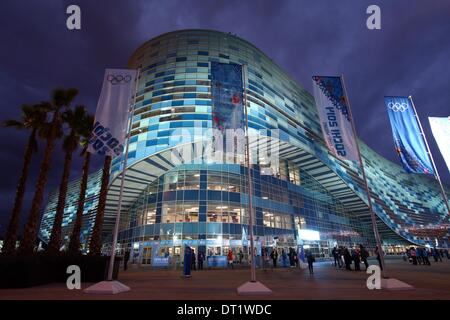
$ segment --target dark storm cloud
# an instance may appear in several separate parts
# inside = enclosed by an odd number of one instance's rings
[[[124,67],[129,56],[143,42],[162,33],[184,28],[209,28],[234,33],[256,45],[304,87],[311,92],[311,74],[344,74],[359,134],[368,145],[389,159],[398,162],[394,152],[389,124],[383,104],[383,95],[412,94],[422,120],[439,168],[446,182],[450,182],[450,177],[431,135],[426,116],[450,116],[450,61],[450,43],[447,38],[450,33],[450,2],[444,0],[420,1],[397,0],[389,1],[342,0],[338,1],[236,1],[190,0],[170,1],[8,1],[0,3],[0,37],[3,43],[0,52],[0,68],[1,120],[19,117],[18,106],[23,103],[32,103],[47,99],[51,90],[57,86],[74,86],[81,90],[76,102],[84,104],[94,113],[105,67]],[[27,135],[10,129],[0,129],[2,169],[0,175],[0,224],[5,224],[10,213]],[[65,9],[69,4],[78,4],[82,11],[82,30],[73,32],[65,28]],[[366,7],[371,4],[379,4],[382,12],[382,30],[370,31],[366,28]],[[58,185],[62,163],[62,155],[56,152],[47,190],[54,189]],[[27,191],[25,216],[32,198],[41,152],[35,158]],[[74,177],[80,177],[80,161],[76,156]],[[101,166],[101,160],[93,159],[92,171]]]

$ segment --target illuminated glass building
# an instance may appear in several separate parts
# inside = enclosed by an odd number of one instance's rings
[[[85,201],[83,215],[80,239],[80,243],[84,249],[87,247],[94,224],[99,195],[101,185],[102,169],[89,175]],[[80,183],[81,179],[69,182],[62,224],[62,235],[63,241],[67,244],[70,239],[71,231],[76,218],[76,214],[78,202]],[[49,201],[45,209],[44,215],[43,215],[39,232],[39,238],[47,243],[49,241],[55,216],[58,199],[58,190],[56,190],[49,195]]]
[[[182,256],[184,244],[210,255],[224,256],[229,251],[248,253],[248,202],[245,167],[238,163],[217,164],[203,163],[174,163],[172,150],[181,144],[195,148],[207,137],[212,127],[210,75],[210,61],[247,65],[246,79],[247,101],[250,129],[266,133],[277,129],[279,141],[279,161],[276,173],[266,174],[266,158],[257,155],[258,163],[252,167],[255,215],[255,233],[258,252],[265,247],[285,249],[308,245],[317,256],[328,257],[334,244],[352,246],[362,244],[373,247],[374,243],[370,217],[360,171],[357,164],[336,159],[325,149],[313,97],[301,87],[261,51],[248,42],[231,34],[207,30],[182,30],[161,35],[143,44],[131,57],[128,67],[141,69],[132,124],[124,198],[124,205],[119,236],[121,248],[132,248],[139,263],[157,265],[166,257]],[[405,245],[412,244],[446,247],[449,233],[448,220],[437,182],[429,177],[407,174],[397,165],[386,160],[361,142],[361,146],[374,202],[378,226],[384,245]],[[112,176],[108,197],[104,234],[111,233],[117,206],[120,181],[119,177],[123,156],[113,159]],[[43,219],[41,233],[47,237],[51,227],[51,202]],[[86,222],[84,231],[89,233],[90,224]],[[67,217],[71,217],[72,207],[68,207]],[[181,128],[184,133],[182,138],[177,136]]]

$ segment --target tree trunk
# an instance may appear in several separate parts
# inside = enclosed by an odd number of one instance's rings
[[[56,131],[56,127],[59,121],[59,114],[55,114],[52,123],[52,129],[46,140],[46,147],[44,153],[44,157],[41,164],[36,186],[35,193],[32,201],[32,205],[24,231],[24,235],[19,248],[19,253],[23,255],[30,255],[34,253],[35,241],[36,241],[39,224],[40,212],[48,176],[48,172],[50,168],[51,160],[55,144]]]
[[[111,161],[111,156],[105,156],[103,171],[102,176],[101,188],[99,198],[97,212],[94,226],[90,242],[89,249],[89,255],[98,256],[101,254],[101,250],[102,242],[101,235],[103,224],[104,217],[104,213],[108,188],[110,171]]]
[[[3,254],[10,255],[15,253],[16,243],[19,226],[19,222],[26,188],[26,182],[29,174],[29,170],[33,153],[33,146],[35,142],[36,138],[36,129],[33,129],[29,137],[27,145],[25,150],[24,159],[22,170],[17,189],[13,208],[11,217],[6,234],[4,244],[2,250]]]
[[[49,244],[46,250],[47,253],[55,254],[59,252],[61,244],[61,239],[62,223],[64,214],[64,210],[66,202],[66,198],[71,167],[73,150],[67,150],[65,156],[64,167],[59,189],[58,200],[52,231],[50,238]]]
[[[82,223],[82,220],[84,209],[87,186],[89,169],[90,159],[91,154],[87,150],[85,152],[82,170],[83,172],[82,178],[80,184],[80,190],[77,209],[76,218],[72,232],[69,244],[69,253],[74,254],[78,254],[80,249],[80,235]]]

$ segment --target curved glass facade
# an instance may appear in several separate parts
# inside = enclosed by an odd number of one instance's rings
[[[160,177],[147,187],[131,208],[129,214],[122,224],[119,240],[129,248],[139,243],[140,248],[151,248],[153,255],[161,256],[181,254],[184,243],[208,255],[226,255],[230,248],[236,256],[241,250],[246,258],[248,251],[248,225],[249,221],[247,187],[245,167],[231,164],[217,165],[193,165],[180,165]],[[345,208],[311,177],[305,172],[297,170],[298,178],[297,183],[260,174],[258,168],[252,169],[255,213],[255,232],[257,248],[276,246],[280,249],[296,248],[298,244],[309,244],[318,256],[329,257],[329,248],[337,243],[349,246],[360,244],[368,245],[368,240],[363,236],[371,233],[356,216],[346,213]],[[299,230],[314,230],[320,233],[321,241],[306,241]]]
[[[140,70],[129,148],[123,211],[119,239],[122,247],[132,247],[140,264],[159,264],[165,257],[182,255],[183,244],[187,244],[210,255],[223,255],[230,249],[247,254],[248,240],[248,217],[245,167],[238,163],[214,164],[208,162],[176,164],[171,156],[171,151],[182,144],[194,146],[211,138],[212,122],[211,78],[210,62],[246,64],[246,91],[250,130],[268,138],[275,129],[280,143],[276,174],[265,172],[265,160],[260,157],[252,167],[257,248],[277,246],[280,250],[309,244],[317,256],[327,256],[329,248],[336,244],[352,246],[361,243],[370,246],[374,244],[367,203],[360,170],[356,164],[337,159],[330,155],[324,144],[313,98],[261,51],[248,42],[230,34],[207,30],[182,30],[161,35],[143,44],[131,57],[128,67]],[[411,243],[447,246],[449,225],[437,183],[428,177],[404,173],[400,167],[386,160],[361,142],[362,153],[366,166],[379,228],[385,244]],[[123,156],[113,159],[111,186],[108,194],[105,231],[111,231],[117,204]]]

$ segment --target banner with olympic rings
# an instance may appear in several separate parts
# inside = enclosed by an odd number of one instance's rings
[[[118,156],[122,154],[124,150],[124,144],[127,127],[132,94],[135,87],[135,78],[138,71],[131,69],[106,69],[101,92],[96,111],[94,128],[89,142],[88,151],[94,154],[103,155]]]
[[[389,96],[384,98],[393,134],[395,149],[405,170],[409,173],[417,173],[434,175],[433,167],[420,129],[419,124],[410,101],[408,97],[395,97]]]

